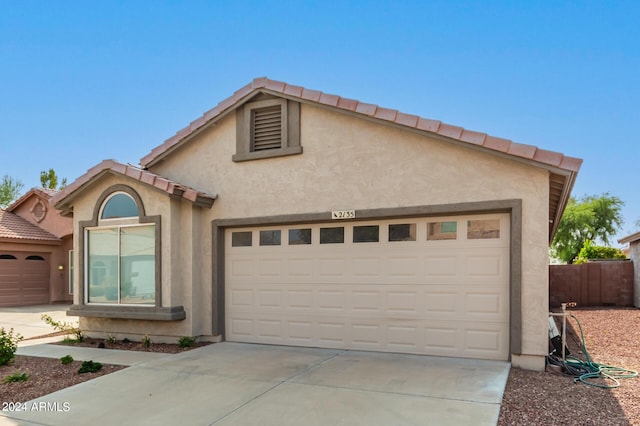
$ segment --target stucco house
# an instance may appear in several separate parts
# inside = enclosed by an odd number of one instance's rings
[[[640,308],[640,267],[637,266],[640,265],[640,231],[627,236],[618,240],[619,244],[628,244],[626,255],[632,260],[634,270],[633,281],[633,306]]]
[[[137,338],[147,334],[157,341],[172,341],[183,335],[242,342],[353,349],[505,360],[526,368],[543,369],[547,350],[548,250],[581,164],[579,159],[366,103],[259,77],[143,157],[138,168],[108,159],[94,167],[53,198],[52,203],[65,214],[73,215],[75,238],[74,303],[67,314],[80,316],[80,325],[89,335]]]
[[[69,282],[69,253],[73,245],[73,218],[61,216],[60,212],[49,205],[49,200],[57,191],[41,188],[33,188],[5,209],[0,209],[0,307],[45,304],[60,302],[70,302],[72,298]]]

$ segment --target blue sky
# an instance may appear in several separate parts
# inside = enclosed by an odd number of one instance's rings
[[[26,189],[39,185],[39,171],[53,168],[70,182],[107,157],[135,164],[154,147],[251,80],[263,76],[445,122],[585,159],[573,192],[576,196],[609,192],[625,201],[625,224],[618,237],[636,230],[635,223],[640,217],[640,198],[634,173],[639,164],[640,84],[640,2],[542,1],[521,2],[507,1],[268,2],[226,1],[0,1],[0,177],[7,174],[22,181]]]

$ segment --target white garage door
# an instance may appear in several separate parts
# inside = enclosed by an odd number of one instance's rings
[[[231,341],[423,354],[504,360],[508,359],[509,301],[509,214],[486,215],[351,222],[337,221],[322,224],[228,229],[225,236],[226,339]]]

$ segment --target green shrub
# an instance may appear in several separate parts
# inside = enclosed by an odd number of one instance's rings
[[[88,373],[92,373],[101,370],[102,366],[102,364],[98,362],[94,362],[91,360],[87,361],[84,361],[78,371],[79,374]]]
[[[141,341],[142,345],[146,348],[148,348],[151,346],[152,342],[151,338],[146,334],[145,334]]]
[[[601,246],[597,246],[593,245],[592,241],[587,240],[580,251],[578,256],[574,262],[576,264],[580,264],[588,262],[591,259],[626,259],[626,255],[621,250],[617,248]]]
[[[114,335],[108,334],[105,340],[107,343],[111,344],[115,344],[117,341],[116,337]]]
[[[24,382],[27,381],[29,377],[27,373],[14,372],[13,374],[5,376],[3,380],[3,384],[4,383]]]
[[[183,336],[178,339],[178,342],[179,346],[185,348],[194,346],[196,342],[196,338],[194,337],[187,336]]]
[[[65,365],[72,363],[74,360],[72,356],[68,355],[61,357],[60,359],[62,364]]]
[[[54,330],[63,332],[68,335],[73,334],[76,342],[80,342],[84,341],[84,335],[81,330],[70,323],[65,322],[61,321],[55,321],[53,318],[46,314],[42,314],[41,319],[46,323],[54,328]],[[65,343],[69,343],[69,339],[65,339]]]
[[[14,332],[13,327],[7,331],[2,327],[0,330],[0,366],[7,365],[10,361],[14,359],[18,344],[23,338],[20,334]]]

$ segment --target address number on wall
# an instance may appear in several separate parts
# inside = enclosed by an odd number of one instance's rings
[[[355,212],[355,210],[341,210],[339,211],[332,211],[332,219],[353,219],[356,217]]]

